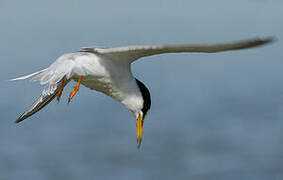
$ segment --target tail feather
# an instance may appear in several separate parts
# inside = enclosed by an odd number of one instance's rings
[[[24,76],[12,79],[8,80],[11,81],[15,81],[27,79],[34,76],[39,74],[47,70],[47,69],[47,68],[40,71],[34,73]]]
[[[60,88],[59,89],[62,80],[65,76],[65,72],[56,72],[56,70],[48,68],[47,68],[40,71],[24,76],[16,78],[9,80],[10,81],[24,80],[25,79],[31,78],[31,81],[40,81],[40,84],[47,84],[43,90],[40,97],[35,101],[33,105],[18,118],[14,123],[18,123],[33,115],[34,114],[50,103],[56,96]],[[70,80],[65,79],[65,86]]]
[[[77,62],[75,59],[81,55],[80,53],[76,54],[77,53],[69,53],[71,54],[66,54],[61,56],[53,63],[47,68],[37,72],[24,76],[12,79],[10,81],[24,80],[25,79],[31,78],[32,83],[33,82],[38,80],[41,85],[46,85],[41,94],[41,95],[37,101],[25,112],[16,120],[16,123],[20,122],[39,111],[40,110],[52,101],[56,96],[59,91],[63,77],[65,81],[64,87],[68,82],[69,82],[73,74],[76,73],[79,75],[81,75],[79,71],[83,67],[84,64],[88,64],[88,58],[86,58],[86,63],[82,63],[81,61]],[[81,62],[83,65],[79,65]],[[80,69],[76,71],[75,70],[75,69]]]
[[[18,123],[24,120],[37,112],[47,105],[55,98],[57,93],[58,93],[59,89],[59,85],[58,85],[51,87],[50,88],[48,84],[44,89],[41,95],[31,107],[18,118],[15,122],[16,123]],[[47,92],[49,93],[46,93]]]
[[[48,84],[47,85],[43,90],[41,95],[31,107],[18,118],[15,122],[15,123],[19,123],[20,122],[39,111],[40,110],[52,101],[56,96],[59,90],[59,83],[51,84],[52,83]],[[33,80],[39,80],[39,78],[47,74],[48,72],[48,68],[47,68],[40,71],[24,76],[16,78],[9,80],[10,81],[14,81],[27,79],[31,77],[33,77],[32,81]]]

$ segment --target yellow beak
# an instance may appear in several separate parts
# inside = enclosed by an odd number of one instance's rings
[[[139,116],[138,116],[136,124],[137,128],[137,147],[140,148],[142,140],[143,130],[143,121],[140,113]]]

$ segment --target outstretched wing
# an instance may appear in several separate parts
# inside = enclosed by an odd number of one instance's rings
[[[29,117],[34,114],[40,110],[48,104],[55,98],[57,93],[59,90],[58,84],[54,84],[52,89],[51,85],[47,85],[44,89],[41,95],[28,110],[27,110],[14,122],[18,123]],[[47,92],[49,93],[46,93]]]
[[[167,53],[182,53],[186,52],[199,53],[213,53],[225,51],[244,49],[260,46],[273,41],[275,38],[264,38],[266,39],[254,38],[256,39],[245,40],[236,42],[216,44],[206,45],[177,45],[147,45],[133,46],[129,46],[113,48],[104,48],[90,47],[82,48],[82,51],[88,52],[92,52],[103,55],[107,56],[111,56],[113,58],[128,60],[132,62],[142,57],[160,54]]]
[[[94,74],[91,64],[92,62],[90,56],[93,54],[87,53],[82,53],[78,52],[76,53],[72,53],[63,55],[60,57],[52,64],[47,68],[43,70],[21,77],[10,80],[13,81],[26,79],[32,77],[31,81],[39,81],[41,85],[46,85],[42,92],[40,96],[32,106],[19,117],[16,121],[16,123],[20,122],[39,111],[53,100],[58,92],[61,84],[62,79],[65,78],[65,85],[70,81],[71,77],[75,74],[79,76],[84,76]]]

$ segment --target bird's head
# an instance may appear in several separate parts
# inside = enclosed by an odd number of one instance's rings
[[[151,100],[150,93],[146,86],[140,81],[137,79],[136,78],[136,82],[141,93],[142,97],[142,107],[138,110],[134,112],[135,118],[136,116],[137,136],[137,143],[138,149],[140,146],[142,141],[143,129],[143,123],[146,116],[151,106]]]

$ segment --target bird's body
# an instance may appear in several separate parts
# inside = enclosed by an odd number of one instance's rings
[[[70,93],[69,100],[70,101],[79,89],[80,83],[89,88],[103,93],[111,97],[125,105],[128,109],[132,111],[137,121],[137,132],[138,148],[141,144],[143,121],[151,105],[150,93],[146,86],[140,81],[134,77],[131,71],[131,63],[136,60],[142,57],[165,53],[194,52],[198,52],[213,53],[223,51],[242,49],[259,46],[272,41],[273,40],[268,38],[266,39],[256,39],[232,43],[209,45],[163,45],[137,46],[133,46],[113,48],[108,48],[88,47],[76,52],[65,54],[61,56],[52,64],[47,68],[35,73],[11,80],[17,80],[26,79],[32,77],[32,81],[39,81],[41,85],[46,85],[39,99],[35,102],[33,106],[19,117],[16,122],[19,122],[29,117],[44,107],[56,97],[58,101],[64,88],[72,79],[78,82],[73,91]]]
[[[134,112],[142,108],[143,99],[135,78],[132,74],[131,67],[129,63],[118,63],[114,60],[101,57],[99,57],[95,54],[90,52],[78,52],[69,54],[72,57],[79,57],[72,60],[72,61],[83,64],[86,64],[91,71],[87,75],[83,77],[81,83],[86,87],[103,93],[111,97],[125,105],[129,109]],[[78,82],[79,75],[75,75],[70,78]],[[131,101],[135,101],[137,103],[132,103]],[[140,101],[139,103],[136,101]]]

